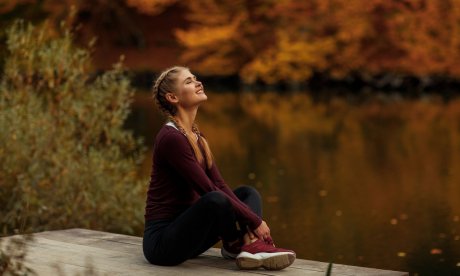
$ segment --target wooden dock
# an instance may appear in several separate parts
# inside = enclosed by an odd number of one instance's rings
[[[263,269],[247,271],[239,270],[236,266],[234,261],[222,258],[219,249],[212,248],[197,258],[189,260],[178,266],[166,267],[151,265],[145,260],[142,251],[142,238],[132,236],[82,229],[70,229],[58,231],[49,231],[34,234],[32,240],[27,242],[27,248],[26,265],[34,270],[37,275],[251,275],[306,275],[325,276],[328,263],[298,259],[289,267],[281,271],[268,271]],[[344,265],[334,264],[332,270],[332,275],[342,276],[349,275],[408,275],[408,273]],[[8,239],[12,237],[4,237]]]

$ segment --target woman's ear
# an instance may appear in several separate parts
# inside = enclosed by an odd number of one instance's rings
[[[172,103],[176,103],[178,102],[178,98],[177,97],[174,93],[169,92],[165,94],[165,96],[166,100]]]

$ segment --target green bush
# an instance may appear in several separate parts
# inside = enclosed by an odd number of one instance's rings
[[[113,69],[97,77],[91,74],[90,46],[84,49],[74,46],[71,31],[63,24],[58,31],[45,25],[38,27],[19,21],[6,31],[8,51],[0,84],[0,224],[2,233],[27,232],[76,227],[80,227],[127,233],[140,233],[143,223],[145,180],[138,179],[137,168],[143,156],[142,142],[134,137],[123,125],[130,111],[130,104],[134,93],[120,63],[114,65]]]

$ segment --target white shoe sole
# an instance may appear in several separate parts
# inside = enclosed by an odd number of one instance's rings
[[[241,269],[257,269],[262,267],[268,270],[280,270],[285,268],[291,265],[295,261],[296,255],[293,253],[288,252],[268,253],[259,253],[253,254],[246,252],[241,252],[236,259],[237,266]]]

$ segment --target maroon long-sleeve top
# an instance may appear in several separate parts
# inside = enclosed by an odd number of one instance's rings
[[[201,164],[197,161],[192,148],[185,135],[174,127],[169,125],[164,125],[156,136],[153,155],[153,165],[150,183],[147,195],[145,214],[145,220],[167,219],[171,219],[176,217],[198,200],[203,195],[212,191],[220,191],[229,199],[235,211],[238,221],[248,225],[251,229],[255,229],[261,224],[262,220],[242,202],[238,199],[223,179],[214,161],[211,169],[207,169],[205,164]],[[200,145],[200,150],[205,154]]]

